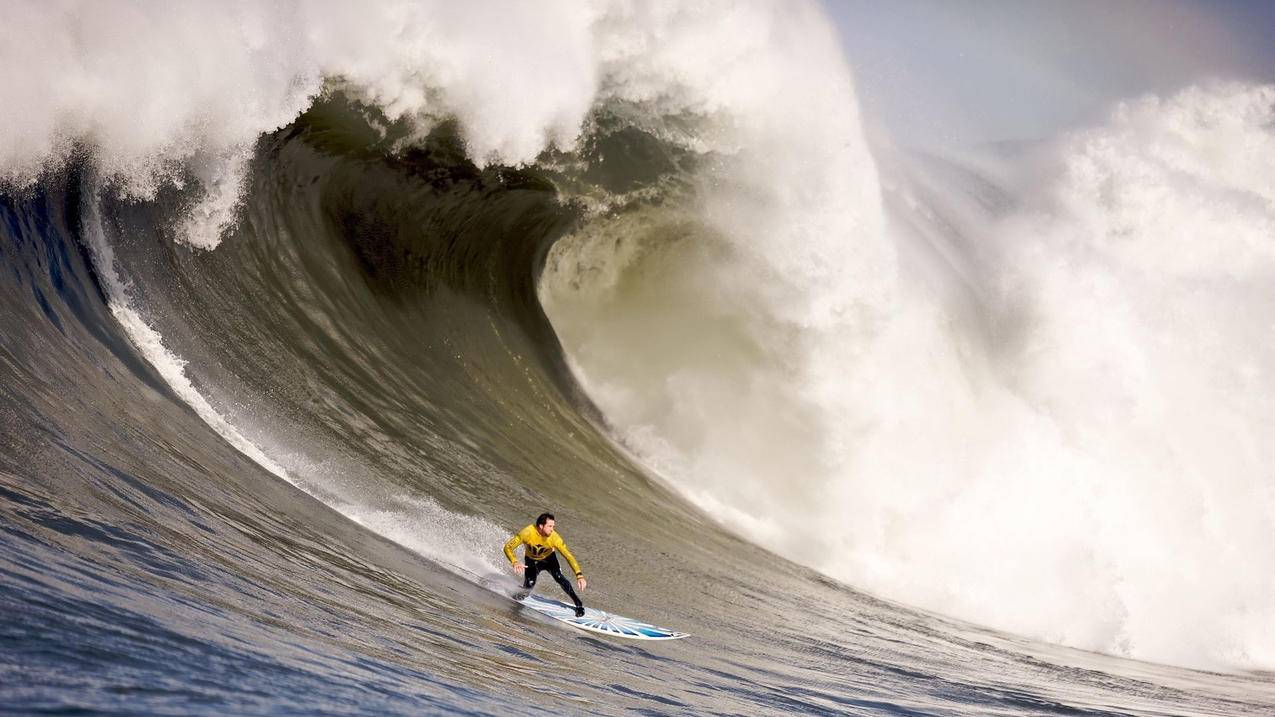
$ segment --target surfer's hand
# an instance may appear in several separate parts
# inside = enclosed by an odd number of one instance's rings
[[[583,575],[582,576],[577,577],[577,586],[580,591],[585,591],[587,584],[587,582]]]
[[[513,567],[514,572],[518,575],[522,575],[524,571],[524,565],[519,563],[515,563]]]

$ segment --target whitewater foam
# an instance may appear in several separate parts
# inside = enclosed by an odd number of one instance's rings
[[[365,8],[339,2],[258,3],[247,0],[202,4],[66,2],[14,4],[0,29],[0,180],[22,186],[68,161],[80,147],[90,154],[100,175],[129,196],[149,199],[161,186],[197,180],[206,196],[185,225],[184,240],[203,248],[214,248],[233,219],[245,165],[258,136],[290,123],[327,87],[337,87],[380,108],[391,119],[412,120],[425,130],[440,118],[458,117],[470,155],[481,161],[528,163],[549,143],[570,146],[593,100],[598,79],[591,25],[596,11],[564,2],[455,5],[449,2],[388,2]]]
[[[774,216],[745,213],[742,225],[704,214],[705,235],[688,241],[653,222],[602,222],[555,246],[542,287],[544,303],[584,385],[629,445],[711,514],[748,536],[765,524],[766,547],[877,594],[1051,642],[1206,669],[1271,668],[1275,551],[1269,451],[1263,441],[1275,419],[1269,334],[1275,301],[1264,280],[1271,275],[1273,88],[1226,85],[1191,89],[1169,99],[1145,98],[1119,107],[1108,125],[1061,140],[1013,214],[958,228],[981,239],[973,255],[977,318],[928,280],[882,281],[853,249],[814,263],[797,247],[765,276],[738,266],[759,239],[749,228],[765,226],[779,251],[807,237],[782,227],[822,226],[849,248],[865,242],[861,235],[819,214],[820,202],[782,204],[759,191],[754,205]],[[861,278],[885,291],[838,292],[836,285]],[[780,172],[773,193],[789,197],[791,177]],[[833,313],[808,309],[847,296]],[[822,178],[822,164],[803,178]],[[915,239],[895,232],[899,246]]]

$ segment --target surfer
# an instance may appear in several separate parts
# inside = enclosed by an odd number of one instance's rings
[[[548,572],[575,604],[576,617],[584,616],[584,606],[573,587],[562,573],[555,551],[561,552],[574,572],[579,591],[585,590],[587,583],[578,563],[565,544],[561,536],[555,532],[555,517],[548,512],[538,516],[534,525],[529,525],[510,538],[503,546],[504,553],[511,563],[516,574],[524,576],[524,588],[529,590],[534,586],[539,572]],[[520,544],[524,545],[524,564],[517,561],[514,551]]]

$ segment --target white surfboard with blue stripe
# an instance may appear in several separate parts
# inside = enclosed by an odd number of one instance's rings
[[[688,637],[688,633],[683,633],[652,625],[629,618],[586,607],[584,617],[575,617],[575,608],[571,605],[532,594],[518,601],[523,605],[582,630],[623,638],[643,640],[670,640]]]

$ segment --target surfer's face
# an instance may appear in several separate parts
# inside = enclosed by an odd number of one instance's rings
[[[553,533],[556,520],[550,519],[543,524],[537,526],[537,530],[542,536],[547,537]]]

